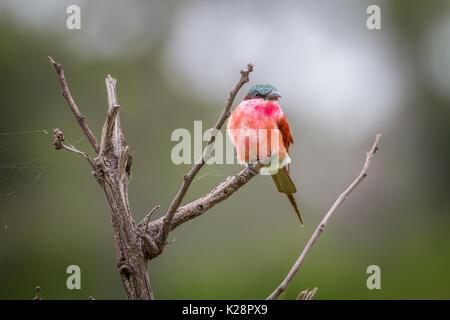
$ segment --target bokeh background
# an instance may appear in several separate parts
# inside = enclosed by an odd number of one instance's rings
[[[157,216],[164,213],[190,165],[175,166],[170,160],[172,130],[179,128],[193,129],[194,120],[202,120],[205,129],[213,125],[242,69],[249,61],[256,65],[250,81],[239,94],[239,100],[251,84],[268,82],[278,87],[283,94],[282,105],[291,125],[295,142],[292,148],[292,175],[300,189],[296,196],[301,205],[306,225],[301,229],[287,199],[276,192],[270,178],[258,176],[237,193],[202,216],[180,227],[170,237],[175,241],[149,267],[153,289],[158,299],[264,299],[283,279],[330,205],[359,172],[376,133],[383,133],[381,148],[371,167],[369,176],[336,213],[282,299],[294,299],[301,290],[318,286],[318,299],[450,299],[449,167],[450,157],[450,3],[446,1],[180,1],[12,1],[0,0],[0,299],[31,299],[38,284],[44,299],[124,299],[125,295],[116,266],[112,229],[106,202],[85,161],[76,155],[52,149],[52,128],[60,127],[70,143],[93,154],[63,98],[48,55],[63,63],[71,92],[92,129],[99,138],[106,110],[104,79],[108,73],[117,78],[122,124],[130,148],[136,152],[129,198],[135,219],[139,221],[156,204],[163,206]],[[195,199],[241,168],[237,165],[210,165],[201,170],[185,201]],[[81,266],[81,290],[66,289],[66,267],[73,264]],[[381,267],[381,290],[366,289],[366,268],[373,264]],[[366,28],[367,5],[376,4],[381,8],[381,31]],[[72,3],[81,7],[81,30],[66,29],[67,7]]]

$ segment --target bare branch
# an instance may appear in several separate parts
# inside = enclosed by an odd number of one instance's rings
[[[312,300],[317,291],[317,287],[314,287],[313,290],[309,291],[307,290],[301,291],[297,298],[297,300]]]
[[[80,151],[72,146],[70,147],[64,144],[63,141],[65,140],[64,136],[62,132],[59,128],[56,128],[52,131],[54,131],[54,135],[55,139],[53,143],[55,149],[57,150],[61,149],[78,154],[84,157],[89,163],[94,171],[98,170],[97,169],[94,163],[91,159],[87,153]]]
[[[63,133],[58,129],[54,130],[55,136],[54,145],[55,149],[63,149],[80,155],[87,159],[94,170],[93,175],[104,191],[110,210],[117,256],[117,265],[128,299],[154,299],[147,270],[148,262],[146,255],[146,247],[149,251],[148,239],[141,240],[136,229],[136,224],[131,214],[128,199],[128,185],[131,174],[132,157],[128,152],[129,150],[120,126],[119,109],[116,91],[116,80],[109,75],[105,80],[108,98],[108,106],[107,115],[102,132],[101,146],[96,141],[70,95],[61,65],[50,59],[59,76],[64,95],[81,126],[94,148],[98,152],[98,156],[92,161],[87,153],[78,150],[72,146],[68,146],[63,143],[64,139]]]
[[[36,294],[36,296],[32,299],[35,300],[42,300],[40,294],[40,286],[38,286],[35,288]]]
[[[62,89],[62,93],[74,115],[80,126],[94,149],[98,153],[100,149],[98,142],[93,133],[88,126],[84,117],[79,110],[75,102],[70,93],[67,82],[65,77],[63,68],[62,64],[57,63],[53,58],[49,56],[50,63],[52,64],[58,76],[60,84]]]
[[[381,136],[381,134],[377,134],[373,146],[366,156],[366,160],[362,170],[355,180],[350,185],[338,198],[323,219],[314,232],[298,259],[293,266],[284,280],[266,300],[273,300],[278,298],[285,290],[301,266],[307,255],[318,238],[325,228],[326,224],[343,202],[367,175],[369,167],[374,156],[378,149]]]
[[[184,180],[177,194],[173,199],[165,216],[163,221],[161,239],[162,246],[164,246],[171,228],[173,217],[180,206],[184,197],[186,194],[189,187],[196,175],[200,170],[208,159],[215,140],[215,136],[230,115],[230,111],[235,97],[242,86],[249,81],[249,75],[253,70],[253,65],[249,63],[246,70],[241,70],[241,77],[239,81],[230,92],[228,100],[218,120],[213,128],[211,138],[206,147],[201,158],[197,162],[189,172],[188,174],[184,175]]]
[[[108,107],[106,119],[103,128],[99,155],[96,159],[96,164],[99,168],[99,174],[95,177],[104,190],[110,209],[117,252],[118,267],[127,295],[130,299],[154,299],[147,270],[148,261],[145,255],[146,241],[140,241],[139,233],[131,213],[128,200],[128,184],[131,174],[131,157],[128,153],[129,148],[126,143],[120,124],[118,100],[116,90],[117,80],[108,75],[105,81],[108,99]]]
[[[145,229],[146,230],[142,231],[142,228],[138,228],[137,227],[136,232],[141,239],[143,240],[147,253],[150,257],[157,256],[161,251],[159,247],[153,238],[148,234],[148,230],[150,219],[154,212],[160,208],[160,205],[157,205],[150,211],[144,219],[146,221],[145,224]]]
[[[308,291],[306,288],[305,290],[300,292],[296,300],[305,300],[306,295],[307,297]]]
[[[218,185],[217,187],[207,194],[200,198],[178,209],[175,214],[170,228],[170,232],[183,223],[201,215],[217,204],[225,200],[238,190],[255,176],[246,168],[234,176],[229,177]],[[164,222],[164,217],[162,217],[150,223],[146,229],[148,230],[149,234],[156,234],[160,229]],[[259,162],[258,162],[250,166],[251,171],[258,173],[260,169],[263,165]],[[141,230],[146,223],[147,218],[144,218],[139,224]]]
[[[100,148],[100,154],[105,154],[106,150],[112,148],[114,154],[118,157],[122,157],[122,152],[126,145],[120,126],[120,122],[118,113],[120,106],[117,99],[116,88],[117,80],[108,75],[105,81],[106,86],[107,90],[108,102],[108,108],[106,120],[102,132]]]
[[[145,219],[146,220],[146,224],[145,233],[149,232],[148,231],[148,227],[151,217],[155,211],[159,209],[160,207],[160,205],[158,205],[154,207],[147,215]]]

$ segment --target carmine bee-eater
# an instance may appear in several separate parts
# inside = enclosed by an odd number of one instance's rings
[[[290,131],[289,125],[283,112],[280,107],[278,100],[281,96],[277,89],[273,86],[268,84],[260,84],[252,87],[247,94],[233,112],[228,122],[227,129],[229,136],[235,147],[239,161],[248,164],[259,160],[265,165],[261,168],[261,172],[270,173],[278,191],[287,195],[290,202],[295,210],[302,225],[303,221],[301,217],[299,208],[293,195],[297,191],[295,186],[289,175],[289,164],[291,160],[288,153],[290,145],[293,141]],[[270,161],[270,165],[266,164]]]

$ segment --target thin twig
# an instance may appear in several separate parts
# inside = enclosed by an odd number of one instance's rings
[[[161,241],[163,247],[165,245],[170,229],[174,215],[180,206],[184,197],[186,194],[189,187],[196,175],[210,156],[210,152],[215,140],[215,136],[230,115],[230,111],[235,97],[242,86],[249,81],[249,75],[253,70],[253,65],[249,63],[246,70],[241,70],[241,77],[239,81],[230,92],[228,100],[218,120],[213,128],[211,138],[206,147],[201,157],[189,172],[190,173],[184,175],[184,180],[178,192],[172,201],[166,214],[165,214],[162,228]]]
[[[307,290],[301,291],[297,298],[297,300],[312,300],[317,291],[317,287],[315,287],[310,291]]]
[[[53,129],[54,133],[55,139],[53,144],[55,149],[57,150],[61,149],[78,154],[84,157],[89,163],[94,171],[98,170],[97,169],[97,168],[92,160],[87,153],[84,152],[77,149],[72,146],[70,147],[64,144],[63,142],[65,139],[63,134],[61,130],[57,128]]]
[[[161,251],[160,249],[153,238],[148,233],[148,229],[151,217],[152,216],[154,212],[160,208],[160,205],[157,205],[151,210],[150,211],[144,219],[146,221],[145,224],[145,230],[143,233],[141,228],[137,228],[136,231],[137,235],[144,241],[145,248],[146,246],[147,253],[150,257],[157,256]]]
[[[160,205],[158,205],[154,207],[147,215],[145,219],[146,219],[146,224],[145,233],[149,232],[148,231],[148,227],[151,217],[155,211],[159,209],[160,207]]]
[[[108,103],[108,107],[107,116],[102,131],[100,146],[100,154],[103,154],[111,147],[116,155],[116,156],[123,157],[122,161],[128,161],[128,150],[122,154],[126,145],[120,128],[119,111],[120,105],[118,104],[118,100],[116,90],[117,80],[109,75],[108,75],[105,80],[107,91]]]
[[[297,300],[305,300],[306,295],[307,297],[308,291],[306,288],[305,290],[300,292],[297,298]]]
[[[370,151],[366,155],[366,160],[362,170],[355,180],[351,184],[338,198],[323,219],[314,232],[312,236],[303,250],[300,256],[291,269],[286,277],[282,282],[266,300],[273,300],[278,298],[285,290],[301,266],[307,255],[318,238],[325,228],[328,221],[333,215],[342,203],[367,175],[371,161],[378,149],[381,136],[381,134],[377,134],[373,145]]]
[[[36,294],[36,296],[32,299],[35,300],[42,300],[40,294],[40,286],[38,286],[35,288]]]
[[[234,176],[229,177],[223,181],[215,188],[207,194],[200,198],[179,208],[178,209],[175,214],[170,227],[170,232],[182,224],[203,214],[217,204],[225,200],[247,183],[256,175],[250,172],[249,168],[244,169]],[[152,222],[146,227],[147,218],[142,219],[140,223],[139,222],[140,229],[146,229],[151,235],[159,230],[164,222],[164,217],[162,217]],[[258,173],[263,164],[261,162],[257,162],[251,165],[250,169],[255,173]]]
[[[50,63],[52,64],[58,76],[60,84],[62,89],[62,93],[74,115],[80,126],[94,149],[98,153],[100,149],[99,144],[93,133],[88,126],[84,117],[79,110],[75,102],[70,93],[67,82],[65,77],[63,68],[62,64],[57,63],[53,58],[49,56]]]
[[[304,300],[312,300],[312,299],[315,295],[317,291],[317,287],[314,287],[316,288],[312,288],[314,289],[310,291],[306,296]]]

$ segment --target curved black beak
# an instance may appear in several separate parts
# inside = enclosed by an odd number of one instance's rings
[[[269,93],[265,98],[267,100],[276,100],[282,97],[281,96],[277,91],[273,91]]]

